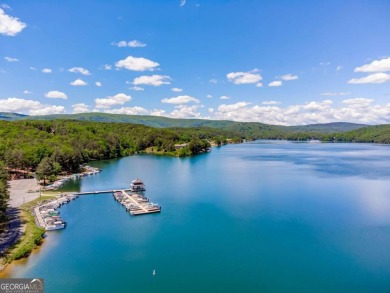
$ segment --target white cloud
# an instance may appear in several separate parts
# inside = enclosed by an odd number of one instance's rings
[[[350,92],[326,92],[319,94],[322,96],[342,96],[349,95],[352,93]]]
[[[58,91],[50,91],[45,94],[45,97],[49,98],[58,99],[67,99],[67,95],[65,93]]]
[[[35,109],[29,110],[29,114],[32,115],[48,115],[57,114],[61,114],[65,112],[65,107],[52,105],[53,106],[44,106],[39,109]]]
[[[183,96],[179,96],[171,98],[166,98],[161,100],[162,103],[175,104],[184,104],[192,102],[197,103],[201,102],[197,99],[193,97],[186,95],[181,95]]]
[[[102,85],[102,83],[100,82],[95,82],[95,84],[97,87],[101,87]]]
[[[95,99],[95,104],[96,102],[95,108],[100,109],[107,109],[115,105],[122,105],[126,102],[131,101],[132,97],[123,93],[119,93],[114,96],[110,96],[106,98]]]
[[[280,104],[280,102],[276,101],[263,101],[262,104],[267,105],[273,105]]]
[[[180,88],[172,88],[171,91],[176,92],[181,92],[184,90]]]
[[[78,104],[74,104],[72,105],[73,111],[73,113],[86,113],[90,112],[90,107],[84,103],[76,103]]]
[[[36,68],[31,66],[31,67],[28,68],[35,71],[38,70]]]
[[[112,109],[104,110],[104,113],[118,114],[135,115],[146,114],[149,112],[146,109],[138,106],[134,106],[136,107],[124,107],[117,109]]]
[[[347,99],[342,101],[342,103],[347,104],[349,107],[354,108],[365,108],[370,106],[374,101],[373,99],[361,98],[355,98],[351,99]]]
[[[3,9],[0,8],[0,34],[6,35],[9,36],[14,36],[21,32],[27,25],[18,19],[18,18],[10,16],[5,13]]]
[[[379,60],[375,60],[369,64],[366,64],[359,67],[357,67],[353,70],[356,72],[385,72],[390,71],[390,57]]]
[[[229,98],[231,97],[227,96],[224,95],[219,98],[222,100],[226,100],[231,99]]]
[[[200,112],[198,110],[199,106],[197,105],[190,105],[192,106],[184,105],[179,105],[174,107],[176,109],[169,114],[169,117],[176,118],[200,118],[201,116]]]
[[[383,83],[388,82],[390,81],[390,74],[382,73],[374,73],[376,74],[372,74],[365,77],[359,78],[355,78],[348,81],[348,83],[353,84],[379,84]]]
[[[26,90],[24,90],[23,93],[26,94],[31,94],[33,92]]]
[[[268,86],[271,87],[280,87],[282,85],[282,81],[273,81],[269,83]]]
[[[209,83],[213,84],[217,84],[218,83],[217,79],[211,79],[210,78]]]
[[[5,60],[9,62],[18,62],[19,60],[15,58],[9,57],[5,56],[7,57],[4,57]]]
[[[186,4],[186,0],[180,0],[180,7],[182,7]]]
[[[235,104],[231,104],[229,105],[223,104],[218,107],[218,112],[225,113],[234,112],[247,106],[250,103],[244,102],[239,102]]]
[[[166,115],[165,112],[166,114],[165,110],[157,109],[153,109],[150,113],[150,115],[157,116],[166,116]]]
[[[8,9],[12,10],[10,6],[6,4],[0,4],[0,7],[4,9]]]
[[[240,102],[235,104],[225,105],[220,105],[213,115],[212,119],[224,119],[236,121],[260,122],[269,124],[282,125],[298,125],[318,123],[327,123],[340,121],[347,122],[373,124],[386,124],[390,123],[390,103],[382,105],[375,104],[372,99],[358,98],[353,99],[348,99],[343,101],[342,106],[335,106],[332,100],[317,101],[313,101],[303,104],[294,105],[283,107],[272,105],[250,105],[246,102]]]
[[[260,82],[256,84],[256,87],[263,87],[263,84]]]
[[[75,73],[79,73],[83,75],[91,75],[91,72],[90,74],[89,70],[86,69],[81,67],[74,67],[67,70],[70,72]]]
[[[103,68],[106,70],[111,70],[112,69],[112,65],[106,64],[102,66],[104,67]]]
[[[145,47],[146,45],[146,44],[136,40],[133,40],[128,42],[124,41],[122,41],[115,43],[117,42],[112,42],[112,45],[119,47],[134,47],[132,48],[139,47]]]
[[[286,81],[295,80],[299,79],[300,78],[296,75],[290,74],[286,74],[279,77],[281,78],[281,79]]]
[[[208,112],[211,113],[215,112],[214,111],[214,108],[208,108]]]
[[[212,95],[208,94],[207,97],[208,98],[212,98]]]
[[[344,68],[340,65],[339,64],[336,68],[336,71],[339,71],[343,69]]]
[[[16,112],[28,114],[33,115],[38,115],[57,114],[62,113],[66,110],[63,106],[47,105],[42,104],[38,101],[22,99],[13,97],[1,100],[0,101],[0,111],[9,112]]]
[[[124,68],[129,70],[138,71],[148,71],[146,70],[152,71],[156,69],[159,65],[159,63],[150,60],[142,57],[137,58],[139,57],[128,56],[128,57],[124,59],[117,62],[116,62],[115,66],[119,68]]]
[[[46,68],[41,70],[43,71],[41,72],[46,73],[52,73],[52,69],[48,68]]]
[[[255,69],[250,72],[232,72],[227,74],[226,76],[229,81],[234,83],[235,84],[258,84],[262,79],[262,77],[257,73],[255,73],[259,70]]]
[[[131,90],[139,91],[143,91],[145,89],[143,88],[138,86],[134,86],[129,88]]]
[[[9,98],[0,100],[0,111],[3,112],[12,112],[28,110],[33,109],[37,109],[41,106],[40,102],[36,101],[23,99],[12,97],[13,98]]]
[[[150,76],[141,76],[134,79],[133,84],[136,85],[144,85],[159,86],[165,84],[170,84],[171,77],[164,75],[152,75]]]
[[[70,83],[70,85],[75,86],[86,86],[87,84],[86,82],[80,79],[78,79],[74,80],[74,81]]]

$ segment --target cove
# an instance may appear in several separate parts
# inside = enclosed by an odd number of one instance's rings
[[[61,215],[68,223],[67,229],[48,233],[47,242],[25,262],[11,266],[10,277],[45,278],[46,292],[311,292],[388,292],[390,288],[390,146],[369,144],[344,144],[296,143],[281,141],[258,141],[216,148],[209,153],[189,158],[176,158],[142,155],[90,163],[96,167],[102,168],[104,172],[66,184],[64,190],[80,191],[117,189],[129,186],[131,179],[142,178],[146,185],[146,196],[162,206],[162,213],[132,217],[108,194],[82,196],[60,209]]]

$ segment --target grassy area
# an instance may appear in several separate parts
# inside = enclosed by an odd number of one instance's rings
[[[45,232],[45,229],[38,227],[35,222],[34,216],[31,210],[34,207],[45,200],[49,200],[55,198],[54,196],[42,196],[42,197],[30,202],[25,204],[20,207],[21,211],[21,218],[22,222],[25,226],[25,232],[22,236],[20,240],[12,247],[8,250],[6,256],[4,260],[5,263],[9,263],[14,260],[22,258],[28,256],[34,248],[41,244],[43,240],[43,236]]]

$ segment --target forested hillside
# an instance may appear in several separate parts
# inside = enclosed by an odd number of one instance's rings
[[[4,161],[9,168],[28,170],[35,170],[44,158],[48,158],[53,168],[53,163],[58,163],[63,171],[75,172],[79,170],[80,164],[93,160],[106,159],[125,156],[144,151],[148,148],[155,146],[154,150],[172,155],[182,156],[196,154],[209,147],[209,141],[214,141],[218,144],[223,143],[228,138],[234,138],[234,133],[211,128],[197,128],[187,129],[183,128],[169,129],[160,129],[139,125],[124,123],[113,123],[57,120],[53,121],[22,121],[14,122],[0,121],[0,160]],[[175,144],[188,143],[188,146],[179,150],[175,150]]]

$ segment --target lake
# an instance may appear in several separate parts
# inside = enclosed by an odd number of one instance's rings
[[[176,158],[142,155],[97,162],[90,164],[103,169],[102,173],[69,183],[64,189],[85,191],[104,190],[127,187],[134,178],[142,178],[146,185],[146,196],[162,206],[162,213],[131,217],[111,194],[85,195],[59,209],[68,226],[65,230],[49,232],[44,245],[28,259],[11,266],[11,277],[45,278],[46,292],[297,292],[390,292],[390,146],[369,144],[344,144],[298,143],[282,141],[256,141],[256,142],[213,148],[210,153],[190,158]]]

